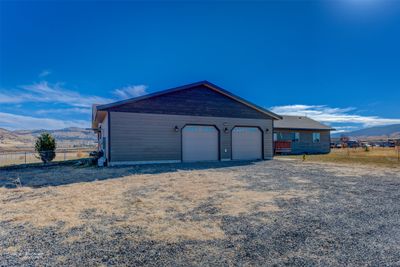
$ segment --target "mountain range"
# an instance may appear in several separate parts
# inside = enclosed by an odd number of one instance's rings
[[[336,133],[332,135],[332,137],[349,136],[347,137],[370,139],[382,139],[393,138],[395,139],[400,138],[400,124],[392,124],[394,125],[379,126],[367,128],[349,132],[340,133]]]
[[[96,134],[92,130],[74,127],[69,128],[54,130],[18,130],[12,131],[0,128],[0,151],[32,150],[34,146],[35,140],[41,133],[46,132],[50,133],[55,137],[57,144],[58,148],[90,147],[95,147],[97,139]]]

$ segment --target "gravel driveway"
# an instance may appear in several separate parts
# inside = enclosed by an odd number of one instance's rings
[[[384,169],[355,166],[309,163],[292,160],[275,160],[252,163],[179,164],[101,169],[97,168],[65,166],[42,169],[0,170],[0,186],[5,186],[7,179],[19,177],[24,187],[20,188],[0,188],[0,266],[24,265],[28,266],[61,265],[149,265],[153,266],[222,265],[289,265],[304,266],[371,265],[375,266],[400,265],[400,169]]]

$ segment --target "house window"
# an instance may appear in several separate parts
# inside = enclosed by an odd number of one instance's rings
[[[283,135],[281,132],[277,132],[275,133],[274,134],[274,141],[280,141],[284,140]]]
[[[320,141],[320,133],[313,133],[313,143],[319,143]]]
[[[299,142],[300,140],[300,133],[298,132],[293,132],[292,135],[292,142]]]

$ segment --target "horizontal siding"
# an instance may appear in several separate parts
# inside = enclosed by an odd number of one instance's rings
[[[220,155],[221,159],[231,159],[231,131],[234,126],[255,126],[259,127],[263,130],[264,142],[264,158],[268,159],[273,157],[272,142],[272,120],[266,119],[254,119],[232,118],[189,116],[150,114],[119,112],[110,112],[111,124],[111,162],[126,161],[150,161],[173,160],[181,160],[181,131],[184,126],[190,124],[197,124],[212,125],[216,126],[220,133]],[[179,132],[175,132],[174,127],[179,126]],[[228,128],[229,132],[224,132],[224,127]],[[265,130],[266,128],[270,129],[266,134]]]
[[[293,130],[275,129],[274,132],[278,133],[278,132],[282,133],[283,139],[292,141],[292,133],[296,132],[300,132],[300,138],[299,142],[292,142],[292,154],[302,154],[307,153],[311,154],[328,153],[330,152],[330,131],[312,130]],[[320,133],[320,139],[321,139],[319,143],[314,143],[312,135],[314,133]]]
[[[245,118],[270,119],[269,116],[244,104],[219,93],[203,85],[196,87],[160,95],[130,103],[126,103],[120,106],[110,108],[110,111],[140,113],[164,114],[196,116],[217,117]]]

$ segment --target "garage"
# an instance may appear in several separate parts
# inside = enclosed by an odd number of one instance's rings
[[[204,161],[217,161],[219,158],[219,135],[218,131],[214,126],[192,125],[188,125],[183,128],[182,133],[182,160],[187,162]]]
[[[232,160],[253,160],[262,159],[262,134],[260,129],[256,127],[235,127],[232,131]]]
[[[207,81],[202,81],[181,86],[133,98],[102,105],[93,105],[92,125],[93,131],[104,133],[104,136],[100,136],[98,142],[102,143],[101,137],[107,137],[104,146],[99,146],[99,151],[103,152],[105,162],[109,166],[136,164],[170,163],[206,161],[228,161],[234,159],[250,160],[259,159],[273,159],[273,121],[281,119],[281,117],[263,108],[251,103]]]

